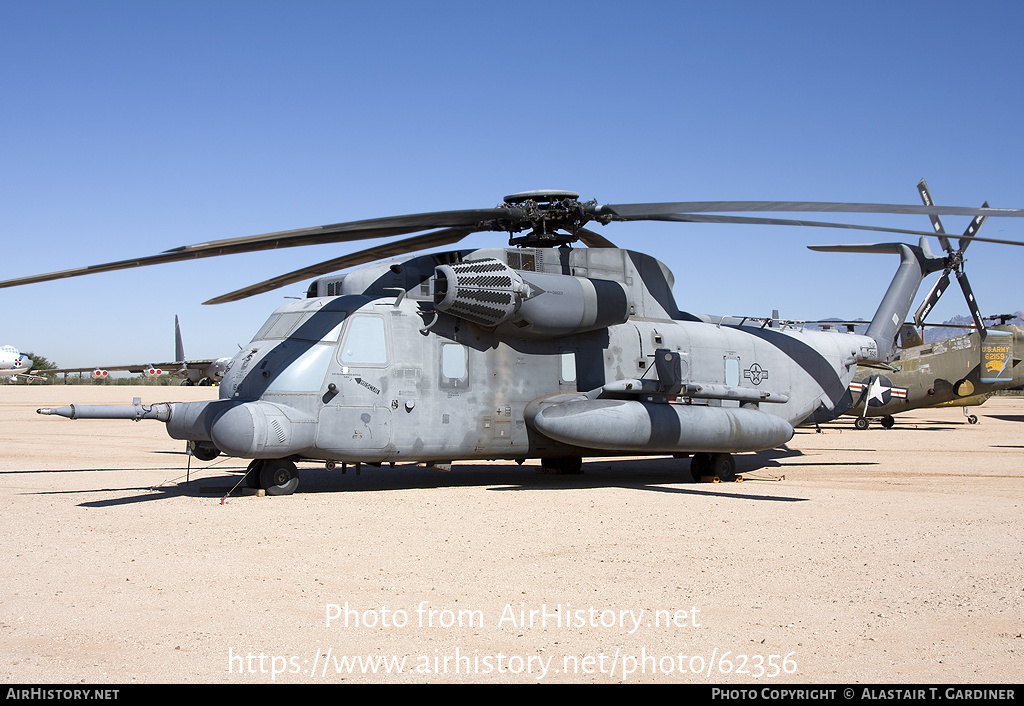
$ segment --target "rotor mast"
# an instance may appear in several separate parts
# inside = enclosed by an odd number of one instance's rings
[[[504,196],[503,203],[498,208],[509,208],[511,218],[491,221],[486,224],[488,230],[504,231],[510,233],[509,245],[519,247],[553,247],[569,244],[582,238],[583,225],[595,219],[605,225],[612,220],[611,214],[600,214],[601,208],[595,200],[580,202],[578,193],[570,191],[548,190],[532,190]],[[529,233],[521,236],[514,235],[528,229]]]

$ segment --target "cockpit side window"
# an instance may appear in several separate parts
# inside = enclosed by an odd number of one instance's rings
[[[341,352],[340,359],[343,364],[352,365],[358,364],[367,365],[387,365],[387,350],[384,319],[378,316],[366,315],[358,315],[350,319]]]

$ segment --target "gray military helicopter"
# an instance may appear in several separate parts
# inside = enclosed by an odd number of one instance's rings
[[[901,263],[865,335],[776,329],[679,311],[672,295],[673,276],[663,263],[644,253],[620,249],[586,225],[648,220],[834,227],[916,234],[925,237],[932,233],[879,227],[721,214],[735,212],[838,212],[1024,216],[1024,210],[809,202],[694,202],[600,205],[567,191],[535,191],[509,195],[496,208],[437,212],[353,222],[189,245],[153,256],[1,282],[3,287],[152,264],[284,247],[429,232],[327,261],[207,301],[223,303],[362,264],[347,274],[322,277],[310,284],[306,298],[281,305],[224,371],[218,401],[46,408],[38,412],[73,418],[155,419],[165,422],[171,438],[186,440],[197,457],[212,458],[221,453],[250,460],[248,482],[270,494],[292,494],[298,485],[297,460],[315,460],[327,463],[421,463],[438,467],[460,460],[539,458],[547,471],[578,472],[585,457],[621,454],[690,456],[693,477],[714,474],[727,481],[735,477],[734,453],[772,449],[790,440],[796,426],[820,408],[832,409],[843,397],[859,362],[886,362],[894,356],[896,336],[924,276],[944,268],[946,260],[928,255],[924,247],[892,243],[883,249],[901,255]],[[457,241],[477,231],[507,231],[510,246],[412,256],[408,254]]]

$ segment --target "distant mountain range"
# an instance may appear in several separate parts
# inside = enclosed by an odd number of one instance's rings
[[[962,328],[954,328],[953,325],[958,326],[973,326],[973,318],[969,315],[958,315],[941,323],[952,326],[948,328],[943,326],[926,326],[924,338],[926,342],[941,340],[968,333],[970,332]],[[1022,319],[1024,312],[1018,311],[1013,313],[1013,318],[1007,320],[1007,324],[1012,324],[1024,329],[1024,319]],[[1000,323],[998,321],[985,323]]]

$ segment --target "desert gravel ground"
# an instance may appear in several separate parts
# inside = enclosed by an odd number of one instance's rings
[[[850,422],[799,432],[784,450],[738,456],[741,484],[693,484],[685,459],[590,459],[579,476],[540,475],[534,465],[461,463],[445,474],[413,465],[327,472],[321,464],[302,464],[300,491],[289,497],[224,496],[239,480],[244,461],[221,458],[206,464],[189,458],[158,422],[70,420],[34,414],[38,406],[199,399],[217,395],[212,388],[4,386],[0,390],[0,526],[5,545],[0,608],[0,679],[16,683],[661,682],[713,684],[860,683],[1021,683],[1024,679],[1024,542],[1021,519],[1024,496],[1024,399],[996,398],[976,410],[981,424],[967,425],[959,408],[906,413],[893,430],[854,431]]]

